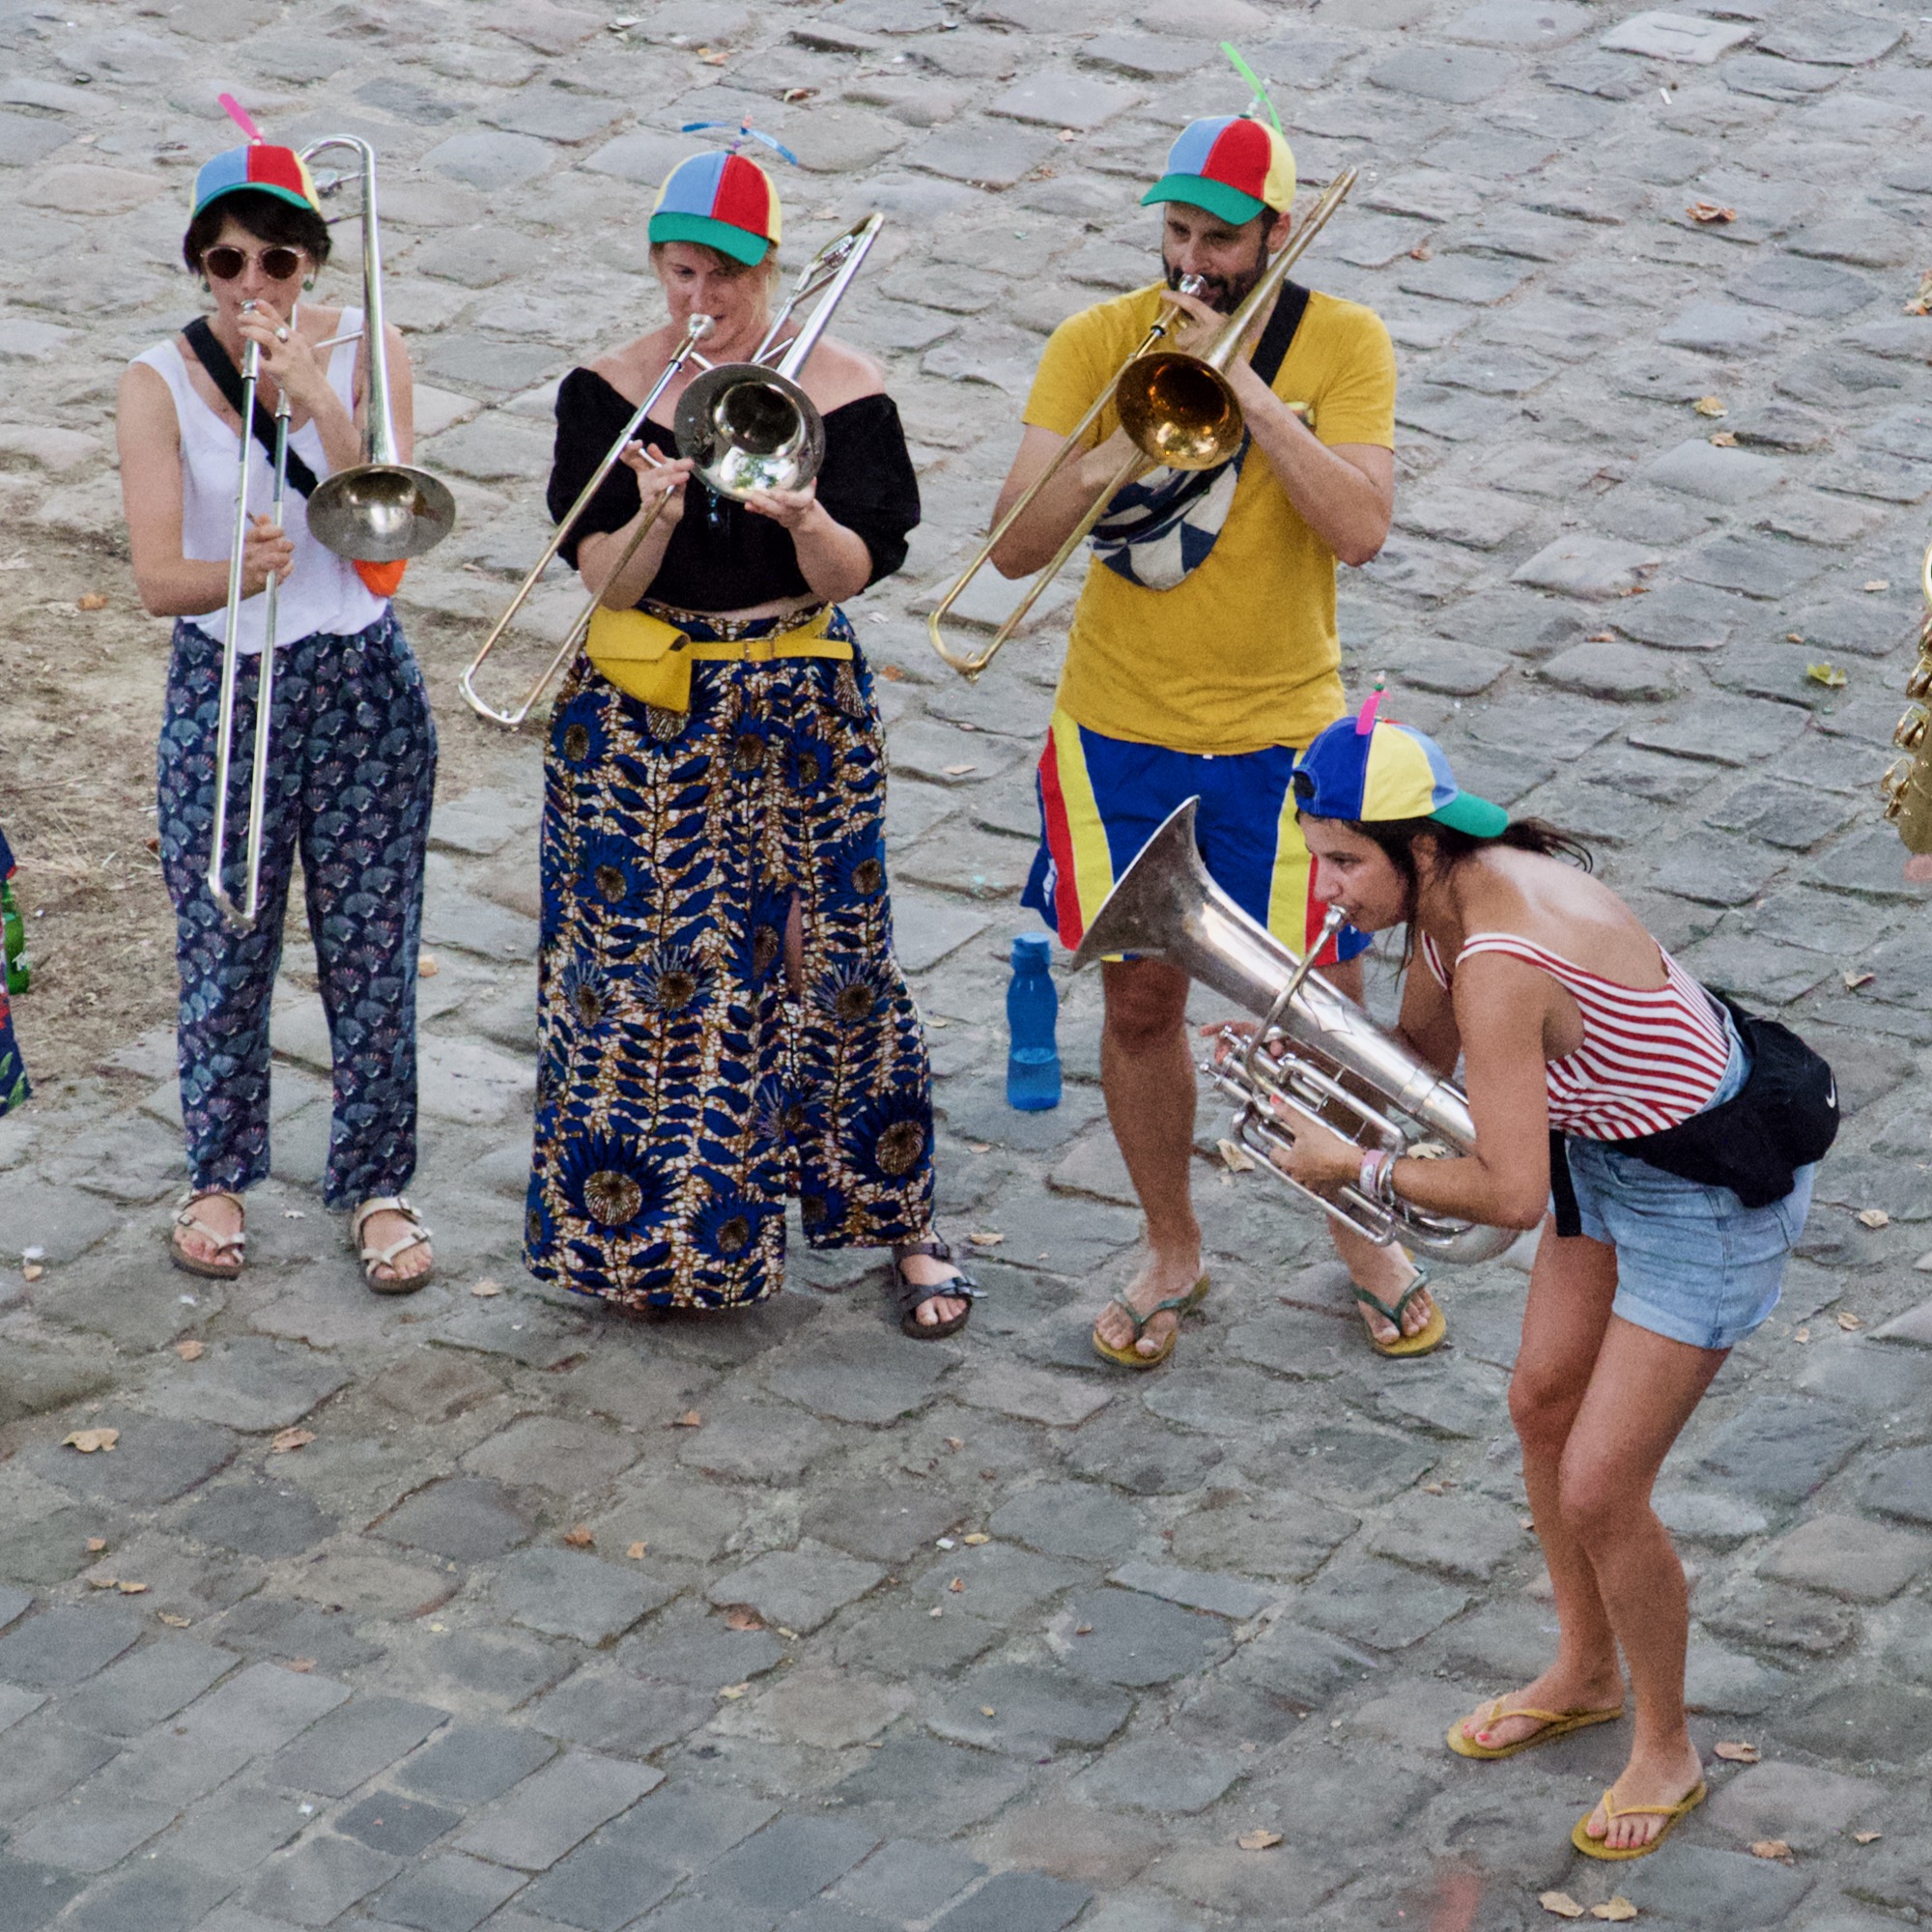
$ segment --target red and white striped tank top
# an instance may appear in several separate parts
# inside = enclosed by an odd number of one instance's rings
[[[1576,1000],[1583,1025],[1583,1044],[1571,1055],[1546,1063],[1549,1124],[1559,1132],[1594,1140],[1629,1139],[1678,1124],[1707,1106],[1722,1082],[1731,1049],[1727,1027],[1710,996],[1660,945],[1659,956],[1667,978],[1663,988],[1641,990],[1603,978],[1519,935],[1492,930],[1469,935],[1456,963],[1475,953],[1495,952],[1518,958],[1555,979]],[[1432,974],[1446,990],[1450,982],[1438,951],[1426,932],[1420,936],[1420,951]]]

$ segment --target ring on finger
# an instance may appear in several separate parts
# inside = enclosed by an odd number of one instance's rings
[[[285,324],[276,327],[275,334],[277,342],[286,342],[290,336],[290,329]]]

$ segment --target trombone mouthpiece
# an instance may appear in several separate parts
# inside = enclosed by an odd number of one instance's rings
[[[1190,274],[1182,277],[1178,285],[1178,292],[1192,297],[1199,297],[1207,285],[1205,277],[1197,274]]]
[[[716,323],[713,317],[700,313],[694,313],[688,323],[688,330],[695,340],[701,340],[715,328]]]

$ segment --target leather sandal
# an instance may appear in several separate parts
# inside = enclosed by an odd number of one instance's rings
[[[983,1294],[977,1281],[958,1266],[952,1245],[936,1234],[922,1241],[893,1245],[887,1291],[900,1319],[901,1331],[910,1338],[922,1341],[944,1339],[963,1329],[970,1316],[972,1302]],[[952,1264],[956,1271],[952,1279],[936,1284],[918,1284],[905,1277],[903,1262],[919,1255]],[[924,1302],[937,1298],[962,1299],[969,1305],[952,1318],[932,1323],[921,1323],[917,1311]]]
[[[374,1197],[362,1202],[352,1214],[349,1231],[351,1246],[356,1250],[366,1286],[374,1293],[384,1294],[404,1294],[416,1292],[430,1283],[435,1273],[434,1264],[420,1272],[406,1276],[378,1277],[378,1268],[392,1267],[398,1257],[432,1240],[433,1234],[405,1196]],[[409,1232],[386,1247],[378,1249],[362,1242],[362,1230],[372,1216],[386,1211],[400,1213],[410,1224]]]
[[[214,1188],[188,1194],[180,1205],[169,1240],[170,1259],[175,1267],[199,1278],[224,1281],[238,1278],[242,1268],[246,1238],[245,1229],[227,1234],[213,1227],[194,1211],[201,1202],[218,1198],[232,1203],[239,1213],[246,1212],[241,1195],[230,1190]],[[216,1258],[211,1262],[189,1255],[180,1246],[180,1234],[185,1231],[197,1234],[215,1245]]]

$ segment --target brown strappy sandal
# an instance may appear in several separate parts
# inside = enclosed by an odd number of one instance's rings
[[[900,1318],[901,1331],[912,1339],[923,1341],[943,1339],[963,1330],[970,1317],[971,1303],[983,1293],[976,1280],[959,1267],[952,1246],[935,1233],[923,1241],[893,1245],[887,1291]],[[952,1279],[929,1285],[911,1282],[904,1273],[902,1262],[918,1255],[953,1264],[956,1272]],[[953,1318],[932,1323],[921,1323],[917,1311],[924,1302],[937,1298],[961,1299],[969,1305]]]

